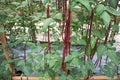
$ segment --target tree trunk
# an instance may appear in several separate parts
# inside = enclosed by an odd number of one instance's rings
[[[7,61],[11,59],[9,55],[9,51],[8,51],[6,39],[4,31],[3,33],[0,33],[0,40],[2,44],[2,46],[4,53],[5,57]],[[13,76],[15,73],[12,63],[10,63],[9,68],[9,70],[12,74]],[[3,25],[0,25],[0,29],[1,27]]]

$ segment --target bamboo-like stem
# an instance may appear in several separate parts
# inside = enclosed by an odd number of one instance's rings
[[[64,38],[63,38],[63,42],[64,42],[64,48],[63,48],[63,57],[62,57],[62,71],[65,72],[69,74],[69,70],[66,69],[66,62],[65,62],[65,58],[69,53],[70,52],[70,49],[69,48],[70,48],[70,21],[71,21],[71,11],[69,7],[67,11],[67,0],[63,0],[63,16],[65,16],[65,17],[63,17],[63,23],[64,23],[64,26],[63,26],[65,30]],[[69,2],[69,5],[70,5],[70,2]],[[65,13],[67,12],[68,14]],[[66,17],[67,17],[67,20]],[[69,0],[70,1],[70,0]],[[62,32],[63,32],[63,31]]]
[[[86,63],[86,54],[91,40],[91,37],[92,27],[94,14],[94,9],[92,7],[90,19],[90,24],[88,21],[88,26],[90,26],[90,28],[87,28],[90,30],[87,30],[86,38],[87,40],[86,41],[87,43],[85,49],[85,53],[84,58],[85,62],[83,63]]]
[[[87,43],[85,48],[84,57],[84,64],[86,64],[87,59],[86,58],[88,46],[88,40],[87,42],[88,38],[89,27],[89,23],[88,22],[88,27],[86,33],[86,43]]]
[[[24,60],[26,66],[26,42],[24,45]]]
[[[31,19],[30,20],[30,27],[32,30],[32,42],[35,42],[36,38],[35,30],[33,28],[34,25]],[[32,2],[34,1],[30,2],[30,4],[28,1],[28,12],[29,16],[32,16],[33,14],[33,7]]]
[[[110,21],[107,31],[104,42],[103,41],[104,46],[106,44],[108,40],[109,34],[111,27],[111,23]]]
[[[39,5],[39,9],[41,10],[43,5],[42,0],[40,0]]]
[[[90,25],[89,36],[88,41],[90,44],[91,38],[92,27],[94,15],[94,9],[92,8],[90,20]]]
[[[88,37],[86,48],[85,53],[85,55],[87,51],[91,41],[91,37],[92,27],[94,15],[94,9],[92,7],[90,19],[90,24],[88,25],[90,25]],[[91,70],[88,70],[88,75],[85,79],[85,80],[89,80],[90,77],[89,76],[91,72]],[[84,60],[87,60],[85,58],[84,56]],[[87,58],[90,59],[90,56]]]
[[[91,61],[92,60],[96,51],[99,39],[97,38],[93,49],[91,51],[90,56]]]
[[[48,53],[52,52],[51,51],[50,40],[50,26],[48,26]],[[48,3],[47,8],[47,18],[51,17],[50,16],[50,11],[49,7],[50,7]]]
[[[66,42],[67,44],[66,39],[66,35],[67,37],[66,33],[64,39],[63,37],[64,43],[63,55],[62,60],[62,71],[66,72],[66,67],[65,58],[67,51],[67,49]],[[66,13],[65,9],[66,5],[65,7],[66,1],[67,0],[63,0],[63,17],[64,15],[63,20],[63,30],[64,28],[66,32],[66,28],[65,24],[66,20],[65,22],[66,18],[65,20],[66,15],[65,11]]]
[[[59,0],[58,1],[58,5],[57,3],[58,9],[59,12],[61,9],[61,5],[62,7],[61,2],[63,1]]]

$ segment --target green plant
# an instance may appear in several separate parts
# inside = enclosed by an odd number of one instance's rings
[[[1,16],[0,24],[4,24],[2,28],[1,27],[0,32],[2,32],[6,31],[7,40],[8,42],[7,46],[11,49],[15,48],[21,44],[22,44],[22,48],[21,51],[23,51],[22,56],[11,50],[10,51],[10,55],[14,58],[12,62],[16,63],[15,64],[15,68],[21,68],[24,73],[24,75],[29,76],[32,72],[36,71],[37,72],[36,76],[41,76],[46,78],[50,77],[54,80],[55,76],[60,76],[60,80],[64,80],[68,79],[69,80],[77,79],[79,80],[79,77],[83,77],[86,79],[84,80],[89,80],[90,76],[92,76],[95,71],[96,68],[99,67],[101,72],[101,74],[112,77],[117,74],[117,68],[119,64],[118,55],[115,48],[111,46],[113,46],[114,42],[115,44],[114,37],[119,31],[119,25],[118,27],[120,12],[116,10],[119,8],[119,3],[118,5],[119,0],[64,0],[62,1],[58,0],[54,1],[50,0],[18,0],[10,1],[4,0],[0,2],[4,6],[0,7],[0,18]],[[39,43],[36,39],[36,35],[41,32],[43,32],[47,34],[47,38],[48,43],[46,44]],[[6,65],[5,69],[8,73],[8,66],[9,62],[3,61],[2,64],[4,65],[0,69],[1,71]],[[101,65],[102,60],[104,55],[105,57],[106,55],[106,60],[105,65]],[[72,46],[80,46],[80,49],[74,50]],[[27,48],[31,49],[31,53],[27,53]],[[42,50],[44,54],[39,54],[40,52],[36,49]],[[97,54],[97,58],[94,63],[93,59]],[[43,25],[41,26],[35,25],[39,23],[43,23]],[[52,37],[54,39],[53,44],[51,41]],[[57,51],[61,51],[60,53]],[[4,11],[2,10],[5,9]],[[110,71],[109,73],[107,72]]]

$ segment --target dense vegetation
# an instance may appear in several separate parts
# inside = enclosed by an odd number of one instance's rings
[[[78,80],[83,77],[87,80],[92,76],[98,66],[100,68],[101,74],[112,77],[118,73],[119,57],[120,53],[116,52],[116,48],[112,46],[115,42],[114,37],[119,31],[119,26],[118,26],[120,19],[120,13],[119,9],[120,7],[119,0],[0,0],[0,38],[1,42],[0,49],[0,79],[6,78],[8,75],[7,79],[11,75],[16,75],[14,69],[19,69],[23,71],[23,75],[28,76],[33,75],[30,73],[36,72],[35,76],[50,77],[54,80],[55,76],[60,76],[60,80]],[[37,38],[38,33],[39,34],[43,32],[47,37],[47,43],[40,42]],[[22,52],[23,53],[19,54],[13,50],[20,46]],[[105,65],[101,65],[102,57],[106,55]],[[97,59],[93,62],[93,57],[97,54]],[[79,49],[75,50],[71,46],[79,47]],[[27,52],[27,48],[31,50],[30,52]],[[42,53],[41,55],[41,51],[43,51]]]

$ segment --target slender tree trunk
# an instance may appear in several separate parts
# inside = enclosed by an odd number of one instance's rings
[[[52,52],[51,51],[50,40],[50,26],[48,26],[48,53]],[[47,8],[47,13],[46,11],[47,15],[47,18],[51,17],[50,16],[50,7],[48,3]]]
[[[66,31],[65,32],[63,35],[64,35],[63,39],[64,45],[63,51],[62,64],[62,71],[68,73],[69,75],[69,71],[66,67],[65,57],[68,55],[69,55],[70,49],[69,50],[70,46],[70,26],[71,16],[71,12],[70,8],[67,8],[67,0],[63,0],[63,29],[61,29]],[[69,1],[69,6],[70,4],[70,0]],[[67,19],[65,18],[68,17]],[[65,31],[61,31],[63,32]],[[68,14],[67,15],[67,13],[68,13]]]
[[[2,44],[2,46],[4,53],[5,57],[7,61],[11,59],[11,56],[10,58],[9,53],[7,45],[5,33],[3,32],[4,33],[0,33],[0,40]],[[15,74],[14,67],[13,69],[13,65],[14,64],[10,63],[9,68],[9,70],[12,74],[13,76]],[[0,25],[0,29],[1,27],[3,25]]]
[[[32,42],[35,42],[36,38],[35,30],[34,27],[33,29],[34,25],[31,19],[30,20],[30,27],[32,30],[32,36],[31,34],[32,38]],[[29,2],[31,3],[28,2],[28,10],[29,16],[32,16],[33,14],[33,1]]]

